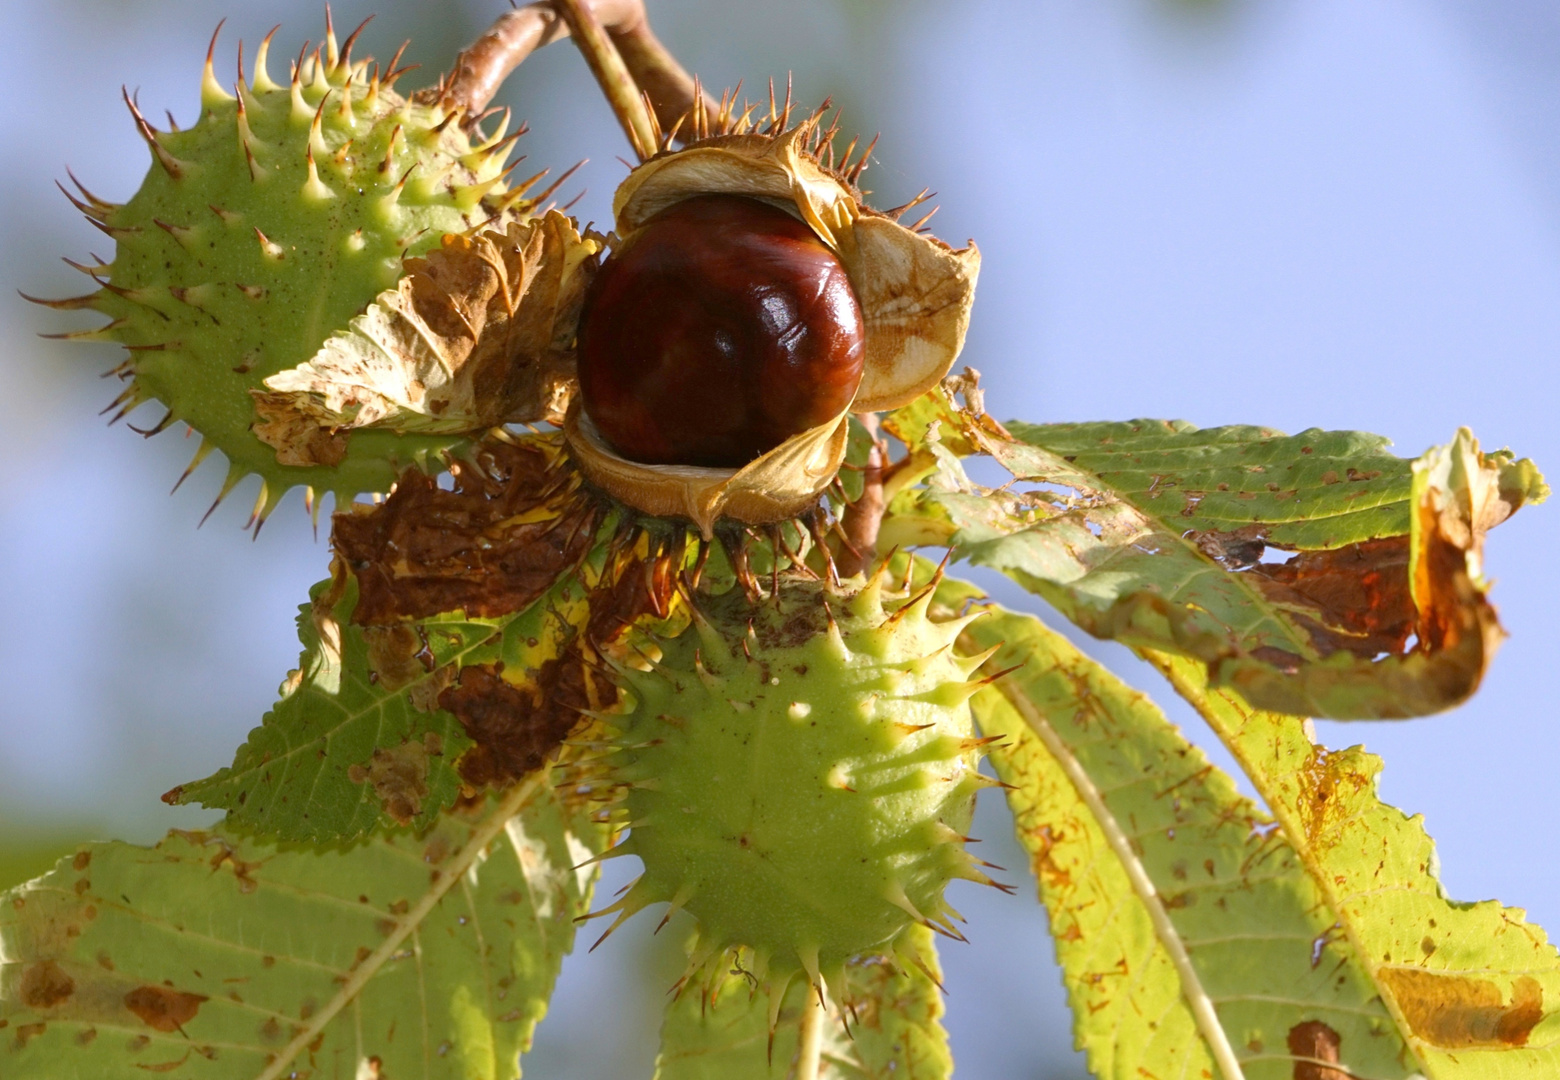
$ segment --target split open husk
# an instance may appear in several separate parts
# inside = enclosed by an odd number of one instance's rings
[[[683,199],[706,194],[730,194],[760,199],[797,215],[839,256],[860,304],[864,326],[864,374],[850,411],[867,412],[898,408],[933,387],[945,376],[964,345],[981,257],[974,243],[959,251],[862,205],[853,186],[818,162],[809,150],[818,120],[813,118],[776,136],[751,132],[713,136],[681,150],[660,154],[636,168],[618,189],[614,201],[615,233],[624,243],[658,213]],[[804,510],[829,484],[843,459],[846,431],[845,417],[797,435],[739,470],[639,464],[613,454],[577,407],[565,431],[585,476],[616,497],[650,514],[688,516],[708,536],[714,520],[723,515],[751,524],[780,520]]]

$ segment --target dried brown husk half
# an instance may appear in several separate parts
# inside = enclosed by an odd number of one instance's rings
[[[712,538],[715,522],[725,516],[749,524],[765,524],[793,518],[813,504],[833,480],[845,455],[849,424],[848,413],[791,438],[738,469],[641,464],[616,455],[577,403],[569,411],[564,427],[573,460],[588,479],[616,499],[652,516],[685,518],[693,522],[705,538]]]
[[[582,302],[602,246],[598,236],[582,236],[568,216],[554,210],[537,219],[471,234],[450,234],[427,256],[408,260],[396,288],[384,291],[346,330],[330,337],[310,361],[265,380],[266,392],[256,392],[257,434],[275,446],[283,463],[312,464],[324,430],[338,439],[350,429],[373,426],[407,432],[465,434],[508,422],[561,421],[574,387],[574,342]]]
[[[795,127],[775,135],[747,131],[717,135],[657,156],[636,168],[617,190],[614,201],[615,232],[625,243],[656,214],[679,201],[703,194],[727,194],[756,198],[796,214],[839,256],[860,304],[864,326],[864,374],[850,412],[869,412],[901,407],[939,383],[960,353],[968,327],[981,255],[974,243],[958,251],[863,205],[853,185],[816,159],[818,114]],[[752,525],[781,520],[804,510],[830,484],[843,458],[847,431],[845,417],[800,434],[738,470],[639,464],[617,456],[576,408],[565,428],[572,450],[586,476],[619,499],[649,514],[688,516],[708,536],[716,518],[725,515]]]

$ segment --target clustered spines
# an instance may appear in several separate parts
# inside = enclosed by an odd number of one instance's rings
[[[313,54],[305,47],[284,85],[271,78],[268,61],[275,29],[262,40],[246,79],[242,45],[232,94],[216,78],[214,33],[201,74],[201,116],[193,126],[158,131],[128,91],[123,100],[154,161],[140,190],[124,205],[99,198],[71,175],[76,191],[61,189],[94,226],[116,241],[114,259],[71,264],[95,279],[96,292],[45,303],[57,310],[92,310],[107,316],[107,325],[52,336],[73,340],[118,342],[131,354],[113,373],[129,383],[108,410],[117,420],[151,399],[161,400],[168,413],[145,433],[185,422],[202,435],[203,454],[221,449],[230,463],[223,495],[251,472],[266,480],[252,520],[258,526],[290,487],[303,486],[314,514],[324,491],[343,499],[389,488],[401,471],[458,442],[455,437],[401,436],[389,431],[356,432],[336,465],[285,466],[250,430],[257,419],[250,394],[267,376],[310,359],[326,338],[400,277],[402,260],[434,246],[442,235],[528,214],[537,200],[505,187],[506,163],[515,141],[436,104],[405,100],[390,88],[407,69],[352,58],[360,27],[338,49],[331,31]],[[402,181],[418,174],[437,179],[408,193]]]
[[[621,798],[613,816],[633,829],[616,850],[643,858],[646,871],[612,905],[590,916],[615,915],[602,940],[638,911],[659,902],[691,912],[700,924],[686,985],[717,954],[744,949],[742,963],[775,998],[798,976],[821,995],[842,989],[844,965],[852,956],[894,947],[911,921],[957,939],[959,914],[942,898],[943,884],[955,878],[995,885],[964,847],[976,792],[990,783],[975,767],[989,740],[976,737],[967,705],[976,665],[952,650],[967,617],[940,623],[928,619],[929,589],[892,603],[886,573],[832,594],[821,582],[789,581],[777,598],[752,605],[739,590],[689,603],[689,631],[658,642],[658,650],[609,664],[624,696],[614,746],[604,757]],[[820,849],[799,859],[786,843]],[[821,902],[835,917],[808,916]]]

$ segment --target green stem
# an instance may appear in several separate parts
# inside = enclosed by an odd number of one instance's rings
[[[799,1044],[795,1080],[815,1080],[819,1077],[823,1028],[827,1013],[816,988],[809,985],[806,989],[805,1002],[800,1023]]]
[[[622,57],[585,0],[556,0],[556,9],[568,25],[576,43],[586,60],[640,160],[647,160],[659,150],[655,124],[639,88]]]

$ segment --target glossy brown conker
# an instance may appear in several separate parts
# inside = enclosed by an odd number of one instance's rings
[[[793,436],[827,422],[850,406],[862,377],[864,328],[859,303],[839,258],[805,223],[783,209],[755,199],[728,195],[699,195],[677,202],[655,215],[602,265],[585,299],[579,330],[578,366],[583,408],[602,436],[622,457],[649,464],[739,467]]]

